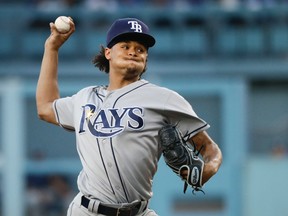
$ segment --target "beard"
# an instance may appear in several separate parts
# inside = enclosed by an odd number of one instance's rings
[[[143,72],[143,70],[138,69],[140,68],[132,67],[127,67],[126,70],[126,74],[125,78],[128,80],[134,79],[136,78],[140,78],[140,77]]]

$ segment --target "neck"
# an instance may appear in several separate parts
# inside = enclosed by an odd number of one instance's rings
[[[119,89],[130,84],[135,82],[139,80],[140,77],[139,76],[128,79],[124,77],[120,76],[113,76],[113,74],[110,74],[109,79],[109,84],[107,90],[111,91],[114,90]]]

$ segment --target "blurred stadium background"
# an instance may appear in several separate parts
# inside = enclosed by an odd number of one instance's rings
[[[81,168],[76,151],[73,134],[38,120],[35,105],[35,90],[42,57],[44,43],[50,32],[49,23],[59,15],[72,16],[76,24],[76,31],[60,52],[59,80],[62,96],[70,95],[86,85],[107,84],[107,76],[96,70],[91,62],[100,45],[105,43],[106,30],[115,18],[133,16],[148,23],[157,40],[156,46],[150,50],[148,69],[144,78],[177,91],[190,101],[197,113],[211,124],[210,134],[221,147],[224,155],[223,165],[218,173],[205,187],[206,195],[189,193],[182,194],[182,183],[160,160],[159,169],[154,182],[154,196],[151,201],[151,206],[162,216],[288,216],[287,200],[288,194],[287,180],[288,116],[288,1],[282,0],[109,0],[0,0],[0,7],[0,203],[0,216],[65,216],[67,207],[77,190],[76,185],[77,174]]]

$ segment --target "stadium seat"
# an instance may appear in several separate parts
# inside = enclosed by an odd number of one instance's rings
[[[1,40],[0,47],[0,56],[3,57],[10,57],[15,51],[14,47],[15,43],[13,34],[12,34],[8,32],[1,32],[0,37],[0,42]]]
[[[279,54],[287,54],[288,52],[288,30],[287,25],[279,25],[275,26],[272,26],[270,31],[271,49],[271,53],[274,54],[278,55]]]
[[[181,34],[177,34],[179,35],[179,37],[177,41],[179,41],[181,49],[184,53],[185,54],[191,56],[189,55],[196,56],[202,56],[208,53],[208,38],[204,28],[194,28],[192,29],[188,29]]]

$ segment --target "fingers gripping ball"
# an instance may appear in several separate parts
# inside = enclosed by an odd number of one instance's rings
[[[171,125],[167,124],[158,132],[161,148],[163,154],[165,163],[179,176],[185,181],[184,188],[184,193],[186,192],[188,184],[193,187],[193,191],[202,191],[202,176],[203,172],[204,164],[203,160],[198,156],[201,150],[197,151],[194,144],[194,149],[183,137],[181,133],[176,126]]]
[[[59,16],[55,21],[55,25],[57,29],[60,33],[67,33],[70,29],[70,19],[66,16]]]

